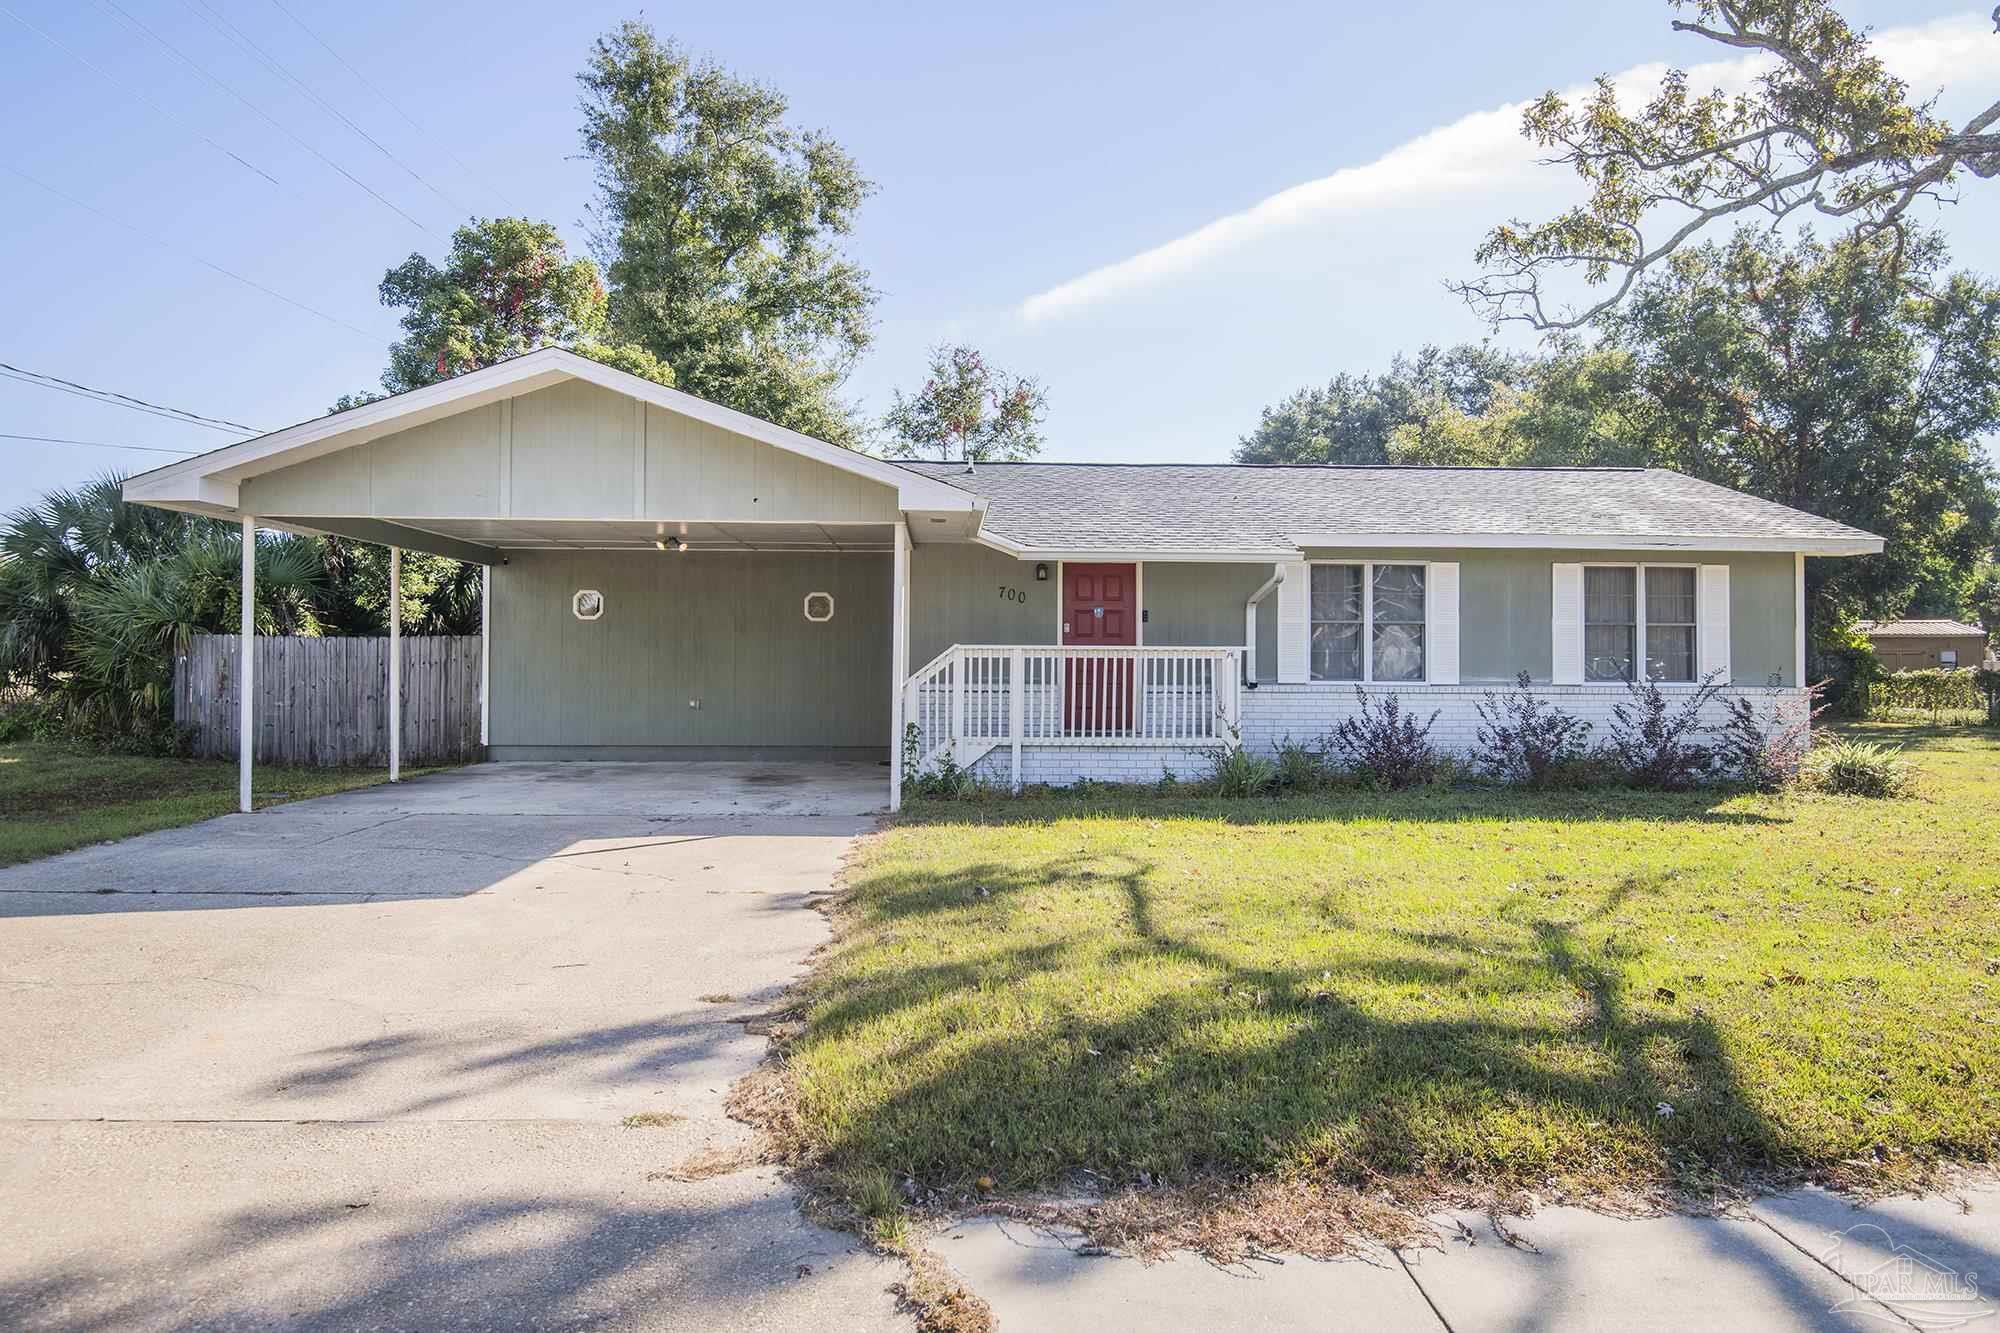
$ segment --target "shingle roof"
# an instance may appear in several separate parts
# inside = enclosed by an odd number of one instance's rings
[[[1549,537],[1553,546],[1578,537],[1766,543],[1785,540],[1870,542],[1871,533],[1666,470],[1625,468],[1455,468],[1244,465],[984,463],[968,474],[962,464],[918,463],[903,465],[989,498],[984,530],[1026,547],[1082,551],[1280,550],[1294,547],[1302,534],[1409,534]]]
[[[1880,623],[1865,621],[1859,623],[1859,627],[1870,637],[1933,637],[1974,636],[1984,638],[1987,634],[1982,628],[1947,619],[1907,619]]]

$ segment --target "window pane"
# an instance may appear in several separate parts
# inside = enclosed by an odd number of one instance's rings
[[[1375,624],[1396,623],[1421,625],[1424,620],[1424,567],[1411,565],[1379,565],[1374,569],[1373,612]]]
[[[1421,624],[1382,624],[1378,618],[1373,637],[1374,656],[1373,676],[1376,681],[1411,681],[1424,679],[1424,630]]]
[[[1695,677],[1695,632],[1693,627],[1684,625],[1662,626],[1649,624],[1647,635],[1648,674],[1652,680],[1672,682],[1692,682]]]
[[[1647,569],[1646,605],[1648,625],[1694,625],[1696,621],[1695,571],[1691,569]]]
[[[1628,624],[1587,624],[1585,629],[1586,679],[1592,681],[1631,680],[1635,647],[1636,625]]]
[[[1315,680],[1358,680],[1362,677],[1361,628],[1358,622],[1313,624],[1311,632],[1311,677]]]
[[[1586,567],[1585,572],[1585,624],[1616,624],[1631,626],[1636,625],[1636,570],[1629,568],[1601,567]]]
[[[1314,565],[1311,572],[1311,588],[1312,596],[1311,617],[1312,621],[1360,621],[1362,617],[1362,567],[1357,565]]]

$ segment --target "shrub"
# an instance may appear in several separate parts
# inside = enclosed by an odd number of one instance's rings
[[[1817,786],[1830,793],[1878,798],[1897,796],[1907,791],[1913,776],[1910,766],[1901,756],[1901,747],[1841,738],[1827,742],[1813,752],[1806,764],[1806,776]]]
[[[1851,618],[1825,622],[1815,635],[1817,670],[1826,674],[1830,681],[1828,698],[1840,714],[1852,717],[1866,717],[1869,707],[1871,685],[1885,674],[1871,640]]]
[[[1376,786],[1395,791],[1430,781],[1438,771],[1439,753],[1427,738],[1441,711],[1437,709],[1420,725],[1415,714],[1403,711],[1399,698],[1393,693],[1374,698],[1357,686],[1355,692],[1360,707],[1357,715],[1342,720],[1329,735],[1325,748],[1337,753],[1356,775]]]
[[[1216,752],[1211,759],[1209,771],[1203,777],[1201,785],[1213,795],[1235,798],[1256,796],[1271,790],[1278,778],[1278,767],[1271,760],[1251,753],[1238,744]]]
[[[1984,697],[1988,723],[2000,724],[2000,666],[1990,659],[1973,672],[1974,682]]]
[[[1870,695],[1871,711],[1927,714],[1933,725],[1942,723],[1945,710],[1973,711],[1981,709],[1985,702],[1973,671],[1938,668],[1896,671],[1882,677],[1872,686]]]
[[[1712,672],[1684,694],[1677,692],[1670,698],[1654,681],[1627,682],[1628,699],[1615,705],[1608,750],[1631,785],[1668,790],[1683,790],[1702,782],[1715,766],[1715,755],[1697,739],[1707,731],[1701,716],[1705,706],[1720,693],[1720,672]]]
[[[1720,770],[1764,792],[1777,791],[1797,780],[1811,747],[1811,726],[1827,706],[1822,700],[1828,681],[1809,687],[1803,701],[1786,698],[1777,703],[1768,729],[1759,716],[1757,708],[1749,699],[1738,695],[1724,701],[1729,717],[1719,733],[1716,757]]]
[[[921,741],[921,730],[914,722],[905,726],[903,745],[903,794],[906,799],[953,800],[973,795],[980,790],[981,785],[971,771],[958,765],[954,755],[947,751],[930,769],[920,769],[918,761]]]
[[[1531,692],[1531,677],[1525,670],[1517,675],[1515,692],[1502,696],[1489,691],[1476,707],[1482,722],[1476,734],[1475,758],[1502,779],[1538,786],[1547,785],[1552,774],[1583,755],[1591,724],[1551,705],[1547,700]]]
[[[1287,736],[1276,748],[1274,780],[1276,786],[1289,791],[1306,792],[1322,789],[1334,781],[1336,774],[1322,745],[1298,742]]]

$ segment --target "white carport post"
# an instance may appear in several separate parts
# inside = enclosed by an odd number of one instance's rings
[[[899,810],[902,802],[904,733],[905,729],[905,684],[908,674],[910,540],[906,525],[899,513],[895,525],[892,602],[892,723],[889,808],[892,813]]]
[[[239,706],[239,808],[244,814],[252,811],[255,619],[254,604],[255,588],[256,525],[254,517],[245,514],[242,518],[241,551]]]
[[[489,745],[490,703],[491,579],[492,566],[482,566],[481,607],[480,709],[480,743],[482,747]]]
[[[390,546],[389,602],[388,728],[389,782],[400,781],[401,735],[401,648],[400,577],[401,552],[399,547]]]

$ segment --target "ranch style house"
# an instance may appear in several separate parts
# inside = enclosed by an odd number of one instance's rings
[[[954,761],[999,784],[1145,779],[1200,770],[1216,748],[1321,736],[1356,707],[1355,691],[1399,694],[1423,715],[1441,709],[1434,737],[1451,749],[1471,745],[1480,695],[1527,672],[1535,689],[1601,726],[1636,675],[1679,689],[1715,675],[1770,717],[1805,685],[1805,559],[1878,553],[1880,537],[1666,470],[1611,468],[1541,469],[893,462],[849,451],[557,349],[542,349],[442,382],[215,450],[129,479],[127,500],[271,529],[332,534],[474,562],[486,568],[481,733],[491,760],[857,759],[886,761],[886,802],[898,804],[903,765]],[[246,718],[241,769],[246,810],[251,766]]]

